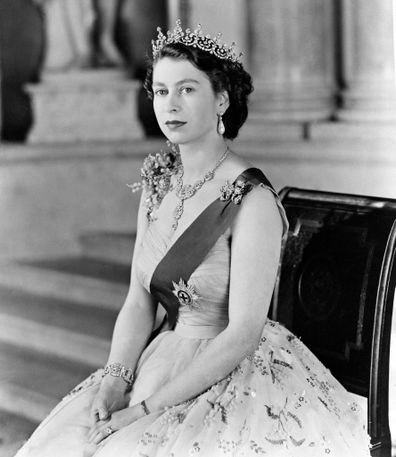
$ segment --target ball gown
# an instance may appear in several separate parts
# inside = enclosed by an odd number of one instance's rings
[[[231,456],[244,457],[262,455],[274,457],[369,457],[369,439],[366,429],[364,412],[345,389],[299,339],[278,322],[267,318],[258,347],[237,366],[229,375],[193,399],[158,412],[153,412],[109,436],[97,447],[88,444],[86,439],[90,425],[89,413],[91,404],[101,382],[102,368],[91,375],[64,398],[41,424],[18,453],[17,457],[176,457],[197,456],[206,457]],[[135,373],[136,377],[130,396],[130,405],[149,397],[163,383],[170,381],[207,347],[228,324],[228,294],[230,278],[231,230],[228,226],[217,238],[188,280],[199,296],[199,306],[180,306],[175,328],[158,334],[142,353]],[[143,238],[136,261],[136,266],[140,282],[148,291],[152,290],[153,275],[158,273],[158,266],[167,255],[168,265],[172,265],[173,254],[169,242],[171,231],[158,220],[150,224]],[[263,192],[272,191],[287,230],[287,220],[279,198],[267,182],[255,183]],[[232,207],[243,205],[243,201],[232,202],[233,194],[220,204]],[[207,230],[198,218],[192,223],[198,231]],[[190,236],[187,230],[179,238]]]

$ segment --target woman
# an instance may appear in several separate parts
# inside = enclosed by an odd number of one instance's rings
[[[244,70],[232,48],[221,47],[217,39],[206,38],[200,30],[183,32],[179,24],[166,36],[161,33],[153,44],[153,64],[147,75],[146,86],[153,98],[154,108],[160,127],[176,151],[148,157],[142,170],[144,185],[129,292],[116,324],[107,367],[95,373],[59,404],[19,453],[18,457],[87,456],[104,457],[218,455],[247,456],[261,454],[276,456],[369,456],[367,435],[364,430],[362,414],[343,388],[297,338],[280,325],[267,319],[267,315],[287,226],[285,214],[278,197],[261,171],[231,151],[224,140],[235,138],[247,115],[247,98],[252,89],[251,78]],[[158,301],[167,309],[167,325],[148,343],[154,324]]]

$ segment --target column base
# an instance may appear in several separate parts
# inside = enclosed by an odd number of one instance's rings
[[[249,141],[272,140],[292,140],[303,139],[305,135],[306,124],[302,122],[281,121],[283,122],[271,121],[260,113],[250,113],[246,122],[241,129],[238,138],[237,136],[238,141]]]
[[[40,84],[28,85],[27,90],[31,95],[33,104],[34,124],[28,138],[29,143],[92,141],[127,140],[139,139],[144,136],[142,128],[137,117],[137,98],[140,82],[132,80],[127,80],[121,70],[104,70],[84,70],[58,74],[46,74]]]
[[[341,93],[343,106],[336,114],[336,118],[343,121],[360,122],[364,123],[367,122],[371,123],[396,122],[396,88],[393,84],[383,84],[382,87],[379,83],[375,85],[371,84],[360,84],[356,87],[352,89],[346,90]]]
[[[296,86],[286,90],[284,88],[263,86],[256,86],[255,91],[252,93],[250,105],[251,111],[268,121],[277,122],[305,122],[329,119],[334,112],[334,106],[335,106],[333,89],[329,86],[319,85],[313,83],[312,85]]]

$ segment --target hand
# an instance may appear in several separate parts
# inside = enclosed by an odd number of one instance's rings
[[[103,421],[109,418],[115,411],[123,409],[127,406],[129,399],[125,392],[126,388],[125,382],[120,378],[115,378],[105,377],[102,381],[100,388],[93,401],[91,409],[91,417],[93,426],[99,421]]]
[[[106,420],[101,420],[95,423],[90,432],[88,436],[88,441],[93,444],[97,445],[103,440],[124,427],[132,423],[138,419],[144,416],[145,414],[140,404],[137,404],[130,407],[114,412],[111,417]]]

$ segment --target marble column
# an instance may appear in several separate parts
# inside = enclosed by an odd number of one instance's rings
[[[232,42],[236,43],[236,51],[244,54],[242,59],[245,64],[248,59],[248,32],[247,7],[246,3],[250,0],[216,0],[216,3],[211,0],[201,0],[198,2],[194,0],[190,0],[189,7],[188,25],[194,29],[198,23],[202,24],[204,32],[214,36],[219,32],[223,33],[221,39],[223,43],[231,44]]]
[[[2,89],[3,85],[2,80],[2,64],[1,66],[2,58],[2,54],[1,56],[2,50],[0,46],[0,144],[1,144],[3,136],[3,130],[2,126],[3,122],[2,120],[3,116],[2,95]]]
[[[185,24],[189,22],[190,10],[190,4],[189,0],[167,0],[167,9],[168,29],[172,29],[175,25],[176,20],[179,19],[182,21],[182,24]]]
[[[395,45],[396,36],[394,34],[396,6],[393,0],[372,0],[368,1],[356,0],[342,0],[342,23],[343,35],[342,39],[343,49],[342,58],[343,62],[342,75],[344,88],[341,93],[342,103],[342,109],[338,112],[337,117],[342,120],[361,122],[396,121],[396,115]]]
[[[333,2],[320,0],[281,1],[277,0],[249,0],[245,2],[248,9],[250,52],[249,66],[255,83],[255,91],[252,98],[251,109],[252,115],[258,123],[267,121],[281,123],[301,124],[328,118],[333,113],[335,88],[334,75],[334,59]]]
[[[166,28],[166,18],[167,2],[164,0],[127,0],[129,4],[128,8],[129,12],[129,17],[128,22],[130,26],[131,46],[133,55],[132,60],[139,76],[145,74],[147,55],[151,55],[151,40],[157,36],[157,27]]]

